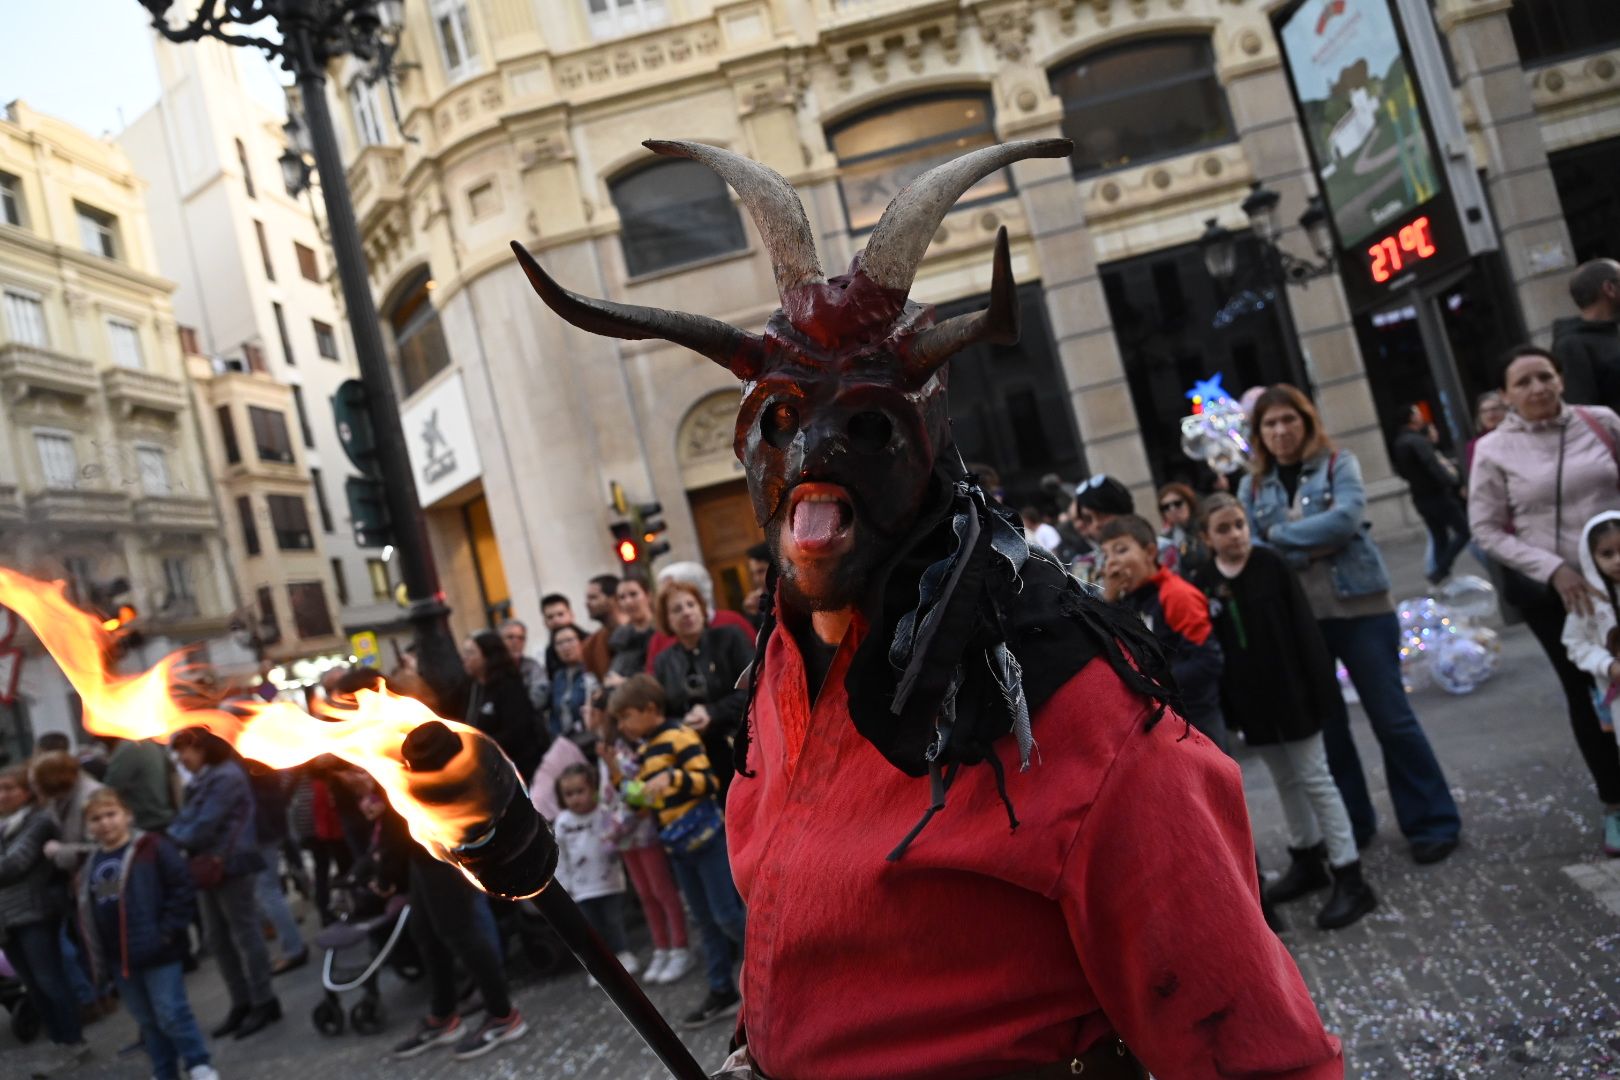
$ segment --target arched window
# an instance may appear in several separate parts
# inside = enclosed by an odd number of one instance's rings
[[[1049,73],[1051,87],[1064,106],[1063,131],[1077,146],[1071,161],[1076,177],[1144,163],[1231,141],[1236,137],[1224,93],[1215,73],[1213,49],[1207,36],[1145,39],[1088,54]]]
[[[1507,14],[1522,63],[1533,65],[1606,49],[1620,41],[1620,14],[1612,0],[1517,0]]]
[[[988,94],[972,93],[934,96],[894,103],[849,119],[827,129],[828,140],[839,161],[841,192],[851,233],[873,228],[892,197],[918,176],[935,165],[996,142],[991,102]],[[1007,194],[1012,189],[1005,169],[987,177],[964,194],[958,206]]]
[[[747,243],[743,225],[723,179],[707,167],[695,161],[680,159],[655,162],[610,182],[610,194],[621,220],[621,240],[628,275],[634,277],[744,249]]]
[[[425,384],[431,377],[448,366],[450,360],[439,317],[431,299],[431,291],[435,284],[428,269],[423,268],[400,293],[401,299],[394,304],[388,315],[393,332],[400,369],[403,395],[408,396]]]

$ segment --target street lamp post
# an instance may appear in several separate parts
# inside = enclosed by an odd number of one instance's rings
[[[464,679],[420,506],[378,317],[370,290],[363,248],[325,93],[326,64],[344,53],[385,66],[391,61],[395,45],[384,26],[399,27],[401,0],[204,0],[184,26],[171,26],[165,18],[173,0],[140,0],[152,15],[153,25],[167,40],[183,43],[208,38],[264,50],[296,77],[327,216],[328,230],[376,440],[376,457],[415,640],[419,670],[443,703],[457,701]],[[270,21],[280,31],[279,41],[263,35],[256,27]],[[290,161],[283,159],[283,170],[290,173]]]
[[[1303,286],[1334,271],[1331,233],[1321,198],[1313,195],[1298,222],[1307,235],[1319,261],[1301,259],[1278,245],[1280,195],[1255,181],[1242,205],[1260,249],[1258,269],[1263,282],[1269,287],[1280,324],[1291,377],[1299,388],[1309,390],[1309,379],[1286,292],[1289,285]],[[1236,236],[1211,217],[1199,242],[1208,273],[1224,284],[1236,278],[1239,272]]]

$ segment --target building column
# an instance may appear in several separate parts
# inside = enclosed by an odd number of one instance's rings
[[[1487,189],[1502,250],[1530,338],[1549,345],[1553,320],[1574,313],[1567,290],[1573,250],[1526,76],[1507,17],[1512,0],[1439,0],[1435,7],[1439,25],[1448,38],[1461,97],[1477,126],[1476,150],[1483,150]]]
[[[1393,475],[1384,438],[1346,297],[1337,273],[1298,287],[1284,287],[1317,405],[1328,432],[1338,445],[1357,454],[1367,486],[1370,519],[1393,528],[1407,528],[1403,482]],[[1254,178],[1281,196],[1279,245],[1300,258],[1315,260],[1308,238],[1296,221],[1318,189],[1274,36],[1251,28],[1217,44],[1223,81],[1234,125]],[[1240,205],[1232,205],[1220,215],[1222,225],[1234,230],[1250,228]]]

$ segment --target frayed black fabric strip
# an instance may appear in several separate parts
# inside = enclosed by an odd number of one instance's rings
[[[931,803],[920,820],[906,835],[885,859],[890,862],[897,862],[938,812],[945,807],[946,795],[960,766],[953,764],[942,773],[939,765],[930,763],[928,773],[930,781]]]
[[[775,602],[778,575],[773,561],[769,568],[761,601],[761,625],[756,636],[755,651],[750,670],[750,681],[742,721],[733,741],[734,768],[737,774],[752,779],[755,774],[747,767],[747,756],[755,732],[754,704],[763,674],[766,650],[776,625]]]
[[[993,749],[986,752],[985,757],[993,772],[998,794],[1008,815],[1010,830],[1015,832],[1019,825],[1015,810],[1006,786],[1005,769]]]

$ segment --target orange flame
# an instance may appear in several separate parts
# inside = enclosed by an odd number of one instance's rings
[[[186,687],[184,653],[171,653],[141,675],[123,676],[110,673],[106,664],[110,635],[121,623],[116,619],[104,623],[66,600],[64,582],[45,583],[0,566],[0,602],[30,626],[83,700],[84,727],[93,734],[131,739],[166,739],[184,728],[201,726],[232,743],[241,754],[277,769],[295,767],[323,754],[331,754],[370,774],[407,823],[414,838],[437,857],[466,841],[487,816],[482,805],[425,805],[412,794],[412,784],[424,778],[406,768],[400,749],[406,735],[422,724],[436,720],[465,736],[484,737],[466,725],[439,717],[420,702],[386,691],[359,690],[354,709],[322,709],[322,719],[289,702],[231,701],[229,709],[189,706],[176,698],[175,689]],[[474,755],[463,753],[450,767],[472,768]],[[453,778],[441,772],[432,775],[437,784]]]

